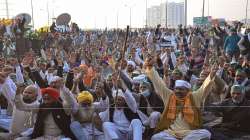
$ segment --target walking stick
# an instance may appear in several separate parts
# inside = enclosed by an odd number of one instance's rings
[[[121,59],[122,61],[125,57],[125,53],[127,49],[127,43],[129,31],[129,26],[127,26],[125,39],[123,49],[123,51],[119,60],[118,59],[118,63],[119,61],[121,66]],[[117,80],[121,79],[120,78],[120,73],[121,71],[119,67],[118,69],[118,75]],[[117,88],[115,100],[117,99],[118,91],[118,86]]]

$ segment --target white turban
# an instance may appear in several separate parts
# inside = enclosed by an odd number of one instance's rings
[[[127,64],[130,65],[132,65],[135,69],[136,65],[134,61],[127,61]]]
[[[117,90],[115,90],[113,91],[112,95],[115,99],[116,95],[125,98],[123,92],[121,89],[118,89],[118,93]],[[117,94],[116,94],[117,93]]]
[[[147,80],[145,75],[143,74],[142,74],[138,76],[133,78],[133,82],[136,82],[141,83]]]
[[[53,76],[52,78],[48,80],[49,85],[53,82],[57,81],[62,78],[58,76]]]
[[[191,84],[189,82],[182,80],[176,80],[175,83],[175,88],[178,87],[184,87],[188,89],[191,89]]]

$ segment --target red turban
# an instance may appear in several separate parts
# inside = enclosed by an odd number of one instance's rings
[[[41,90],[41,94],[43,95],[47,94],[55,100],[59,100],[58,99],[60,96],[59,92],[55,89],[50,87],[42,89]]]

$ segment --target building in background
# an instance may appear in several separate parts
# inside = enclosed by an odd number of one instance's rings
[[[160,23],[162,27],[166,27],[167,25],[167,3],[161,3],[160,6],[160,20],[159,25]]]
[[[185,25],[185,7],[184,2],[179,3],[171,2],[167,4],[167,23],[168,27],[178,27],[178,25],[183,24],[181,25]]]
[[[159,24],[160,22],[160,18],[161,20],[160,16],[161,10],[160,11],[160,6],[153,6],[149,8],[148,7],[147,12],[148,26],[151,27],[156,27],[158,23]]]
[[[178,27],[179,24],[185,25],[185,3],[183,2],[179,3],[173,2],[169,2],[171,3],[163,3],[159,4],[161,5],[153,6],[147,9],[147,13],[148,25],[150,27],[155,27],[159,24],[161,24],[162,27]]]

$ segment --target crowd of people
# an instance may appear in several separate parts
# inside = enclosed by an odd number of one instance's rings
[[[18,44],[16,40],[22,38],[25,31],[21,23],[17,28],[17,32],[10,36],[1,24],[0,45],[0,77],[1,109],[7,108],[7,114],[13,118],[8,132],[1,131],[0,140],[103,140],[198,140],[221,140],[240,139],[245,140],[250,139],[250,100],[250,29],[241,31],[243,24],[237,23],[233,25],[206,27],[192,27],[164,28],[160,27],[124,30],[123,29],[82,31],[75,22],[64,31],[59,31],[54,23],[50,28],[50,32],[46,32],[41,40],[42,44],[38,47],[40,51],[35,51],[31,47],[23,55],[18,52]]]

